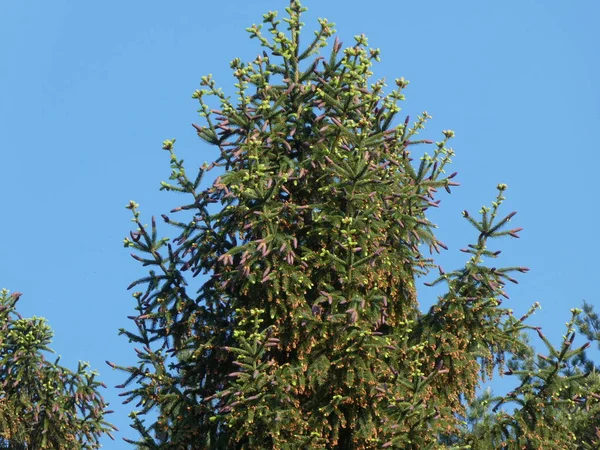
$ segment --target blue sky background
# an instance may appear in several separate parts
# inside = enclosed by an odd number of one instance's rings
[[[175,2],[107,0],[103,2],[1,0],[0,5],[0,164],[1,180],[0,287],[25,293],[19,304],[22,314],[45,316],[55,332],[53,347],[68,367],[75,368],[78,360],[89,361],[109,387],[104,394],[116,412],[109,418],[121,429],[115,442],[103,440],[106,449],[130,448],[120,437],[135,437],[114,386],[125,379],[103,363],[107,359],[123,364],[135,362],[133,347],[116,330],[128,326],[135,302],[124,288],[144,272],[121,245],[130,228],[130,213],[123,207],[131,198],[139,202],[147,220],[179,205],[180,197],[158,191],[159,182],[169,177],[168,154],[160,149],[163,139],[177,137],[176,153],[194,167],[214,158],[215,152],[199,141],[190,123],[200,121],[191,94],[198,87],[201,76],[210,72],[227,93],[234,90],[228,62],[236,56],[248,61],[259,53],[257,42],[249,40],[244,28],[261,21],[262,13],[287,6],[284,0],[209,2],[181,0]],[[506,2],[450,1],[306,1],[306,34],[317,28],[317,16],[333,20],[343,42],[351,45],[353,35],[365,33],[371,45],[382,49],[382,63],[375,67],[375,76],[390,80],[402,76],[411,81],[403,111],[413,117],[426,109],[434,118],[422,138],[440,139],[443,128],[456,131],[454,166],[461,186],[450,196],[443,194],[441,208],[432,215],[449,250],[440,259],[446,269],[461,266],[466,257],[457,250],[477,238],[460,213],[464,208],[474,212],[494,199],[497,182],[509,184],[504,212],[519,211],[512,224],[525,227],[521,238],[498,242],[504,264],[528,265],[532,270],[510,289],[510,306],[520,313],[539,300],[544,308],[533,317],[556,342],[563,332],[570,309],[585,300],[597,304],[597,201],[598,132],[600,121],[599,3],[595,1],[515,0]],[[424,305],[432,301],[433,291],[422,290]]]

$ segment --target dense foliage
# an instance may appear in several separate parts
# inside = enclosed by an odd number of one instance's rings
[[[53,333],[43,318],[22,318],[16,310],[16,304],[21,294],[1,290],[0,295],[0,447],[14,450],[37,449],[96,449],[100,447],[99,438],[116,428],[104,420],[107,406],[99,393],[99,387],[104,385],[96,380],[96,373],[88,371],[86,363],[80,363],[76,373],[60,365],[58,359],[54,362],[47,361],[44,355],[51,351],[49,347]]]
[[[292,0],[283,30],[275,12],[265,13],[266,35],[257,24],[247,30],[264,50],[249,64],[236,59],[230,64],[237,82],[235,102],[225,95],[209,75],[202,78],[202,88],[194,93],[205,124],[194,126],[202,139],[219,149],[219,158],[190,175],[174,151],[174,140],[163,142],[171,161],[172,175],[161,189],[185,194],[186,202],[162,218],[178,233],[175,238],[160,237],[155,220],[145,226],[135,201],[129,204],[137,227],[124,242],[150,273],[130,286],[146,286],[137,298],[136,331],[121,331],[137,345],[138,366],[115,366],[130,375],[123,385],[126,402],[137,401],[139,409],[132,414],[140,448],[219,449],[228,448],[264,449],[493,448],[555,449],[592,448],[598,416],[598,378],[583,356],[584,347],[573,348],[574,331],[581,312],[575,309],[562,342],[555,348],[538,328],[525,323],[536,307],[519,319],[504,305],[505,286],[522,267],[499,267],[489,262],[501,252],[489,247],[491,238],[518,237],[519,228],[509,228],[514,213],[500,215],[506,186],[500,183],[496,200],[476,217],[465,211],[463,216],[476,230],[475,241],[463,250],[468,258],[461,269],[445,273],[430,256],[446,246],[437,239],[426,211],[438,206],[437,191],[451,189],[456,174],[445,175],[454,151],[447,145],[454,133],[446,129],[437,143],[417,137],[430,117],[425,111],[414,121],[397,119],[407,80],[397,78],[388,94],[384,80],[370,81],[373,62],[379,59],[379,49],[368,48],[366,36],[355,36],[355,43],[345,49],[336,37],[327,58],[319,55],[334,33],[333,24],[323,18],[313,40],[301,46],[301,4]],[[435,268],[440,276],[433,284],[445,284],[445,292],[427,312],[418,307],[416,280]],[[505,396],[476,395],[483,382],[499,372],[518,378],[517,387]],[[527,337],[533,333],[547,346],[547,355],[535,355]],[[207,173],[214,174],[207,187],[200,186]],[[197,275],[200,289],[190,287]]]

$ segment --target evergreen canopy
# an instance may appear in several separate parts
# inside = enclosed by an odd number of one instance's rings
[[[563,341],[555,348],[537,328],[524,323],[537,306],[518,319],[503,304],[506,282],[516,282],[513,273],[528,271],[523,267],[498,267],[490,262],[501,252],[489,247],[491,238],[518,237],[519,228],[510,228],[514,213],[500,215],[506,185],[499,184],[497,198],[476,217],[465,211],[463,215],[476,230],[475,241],[463,250],[468,258],[463,268],[445,273],[431,257],[444,247],[426,213],[438,204],[438,190],[451,191],[456,173],[445,174],[454,152],[447,144],[455,133],[446,129],[437,143],[418,137],[430,117],[425,111],[414,121],[397,117],[408,81],[398,78],[388,94],[384,80],[371,80],[373,62],[379,60],[379,49],[369,48],[364,34],[346,49],[336,37],[326,58],[321,53],[335,33],[334,25],[323,18],[313,39],[301,44],[301,13],[306,9],[292,0],[282,24],[274,11],[264,15],[262,24],[247,29],[263,50],[251,63],[232,60],[237,100],[230,99],[208,75],[194,95],[205,123],[194,126],[200,138],[220,150],[220,157],[190,175],[174,151],[175,140],[165,141],[163,147],[170,155],[172,174],[160,189],[183,193],[187,201],[162,218],[177,232],[176,238],[160,237],[155,219],[145,226],[135,201],[129,204],[137,227],[123,243],[136,252],[132,256],[151,271],[129,287],[146,286],[137,298],[136,332],[121,330],[135,344],[140,364],[128,368],[109,363],[129,374],[123,395],[140,409],[132,414],[140,448],[223,449],[356,449],[499,448],[552,449],[593,448],[598,416],[598,379],[591,364],[583,364],[583,348],[572,348],[579,310],[574,310]],[[446,291],[428,311],[418,307],[417,279],[435,268]],[[483,381],[501,372],[520,378],[517,388],[505,396],[475,396]],[[527,332],[536,332],[547,347],[547,355],[535,356]],[[208,187],[201,186],[204,175],[216,172]],[[197,275],[203,280],[198,290],[189,286]]]
[[[59,364],[59,357],[53,363],[46,360],[44,353],[52,352],[49,346],[53,333],[43,318],[23,318],[15,309],[21,294],[0,290],[0,448],[14,450],[37,449],[41,450],[86,449],[98,449],[100,437],[116,429],[103,418],[112,411],[106,410],[107,405],[98,391],[104,384],[96,380],[97,373],[87,370],[88,363],[80,363],[75,373]]]

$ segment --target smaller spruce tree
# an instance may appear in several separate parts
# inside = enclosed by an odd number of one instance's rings
[[[88,363],[80,363],[75,373],[59,364],[59,358],[52,362],[46,360],[46,355],[52,351],[49,346],[53,334],[45,319],[36,317],[24,318],[17,312],[16,306],[21,294],[1,290],[0,295],[0,448],[15,450],[37,449],[41,450],[88,449],[100,449],[99,438],[106,434],[112,438],[111,431],[117,429],[103,418],[112,411],[106,410],[107,405],[99,393],[99,388],[105,385],[96,379],[98,373],[88,371]]]

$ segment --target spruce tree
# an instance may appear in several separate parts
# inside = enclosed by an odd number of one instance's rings
[[[458,442],[467,443],[472,450],[493,448],[560,449],[597,449],[600,444],[600,379],[595,369],[586,356],[584,351],[589,345],[573,348],[576,324],[581,323],[581,310],[573,308],[571,320],[566,324],[567,329],[559,348],[553,346],[538,326],[533,328],[547,350],[546,354],[536,354],[531,346],[509,360],[506,374],[516,376],[519,381],[516,388],[502,396],[493,396],[490,391],[484,393],[471,404],[467,418],[468,424]],[[523,343],[528,341],[527,336],[523,336]]]
[[[15,309],[21,294],[1,290],[0,295],[0,448],[15,450],[36,449],[44,450],[81,449],[100,449],[99,438],[106,434],[112,437],[111,432],[116,428],[104,420],[107,406],[99,392],[99,387],[104,385],[96,379],[98,373],[89,371],[87,363],[80,363],[75,373],[59,364],[59,357],[54,362],[46,361],[53,332],[43,318],[23,318]]]
[[[583,351],[572,347],[571,328],[560,349],[549,346],[548,366],[536,366],[525,332],[535,330],[503,305],[506,282],[516,282],[512,274],[528,269],[487,264],[501,252],[487,248],[490,239],[518,236],[520,229],[509,227],[515,213],[499,214],[507,185],[499,184],[497,198],[476,217],[465,211],[463,215],[477,231],[475,242],[464,249],[468,259],[461,269],[444,273],[431,256],[445,248],[426,213],[439,205],[438,191],[452,191],[456,173],[446,174],[453,152],[448,143],[455,133],[446,129],[437,142],[418,137],[430,117],[426,111],[413,120],[398,117],[408,81],[399,77],[389,89],[384,80],[371,80],[373,63],[379,60],[379,49],[370,48],[363,34],[346,48],[336,37],[326,57],[320,55],[335,34],[334,24],[322,18],[313,40],[301,40],[303,6],[293,0],[282,23],[274,11],[263,15],[263,25],[254,25],[247,30],[263,49],[249,64],[235,58],[230,64],[236,79],[234,101],[221,90],[210,75],[202,77],[201,88],[194,93],[204,123],[193,126],[202,140],[219,149],[219,158],[190,173],[175,152],[175,140],[164,141],[163,149],[169,153],[172,172],[160,189],[184,194],[185,202],[161,217],[176,235],[161,237],[155,218],[146,226],[135,201],[129,204],[136,228],[123,243],[150,272],[129,287],[143,286],[136,298],[135,331],[120,330],[137,346],[139,365],[127,367],[111,365],[128,373],[122,395],[138,404],[131,420],[141,439],[133,442],[140,448],[215,449],[356,449],[497,448],[573,448],[573,431],[563,425],[552,433],[553,417],[565,386],[570,387],[585,374],[564,375],[555,368]],[[523,376],[521,387],[507,397],[493,397],[495,411],[469,425],[481,383],[499,371]],[[427,312],[418,307],[417,279],[434,270],[440,273],[434,284],[445,283],[446,291]],[[585,389],[573,393],[573,408],[591,398]],[[514,413],[502,408],[510,400],[519,404]],[[203,186],[207,174],[214,179]]]

